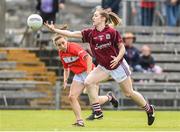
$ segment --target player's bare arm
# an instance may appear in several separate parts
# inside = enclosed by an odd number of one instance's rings
[[[66,89],[69,76],[70,71],[68,67],[67,69],[64,69],[64,89]]]
[[[82,36],[81,31],[73,31],[65,30],[61,30],[55,27],[56,26],[52,23],[50,24],[46,22],[46,23],[43,24],[51,31],[62,35],[67,37],[78,38],[82,38]]]
[[[90,55],[86,55],[84,58],[87,64],[87,74],[89,74],[91,72],[92,68],[92,57]]]

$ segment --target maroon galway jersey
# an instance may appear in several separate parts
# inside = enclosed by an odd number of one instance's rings
[[[92,52],[96,59],[98,63],[106,68],[106,69],[111,70],[116,69],[120,64],[121,60],[118,65],[117,65],[112,69],[110,66],[111,63],[110,62],[114,59],[110,56],[118,56],[119,52],[118,44],[122,43],[122,39],[120,35],[117,30],[108,26],[107,26],[101,31],[99,31],[95,28],[91,28],[85,29],[81,31],[83,38],[83,42],[88,42],[90,45]]]

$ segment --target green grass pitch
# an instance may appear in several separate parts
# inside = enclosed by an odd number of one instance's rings
[[[75,119],[72,111],[68,110],[0,110],[0,131],[12,131],[10,130],[19,131],[23,130],[26,131],[81,131],[176,131],[180,130],[180,111],[156,111],[156,118],[155,122],[152,126],[148,126],[147,124],[146,113],[142,111],[120,111],[122,110],[114,111],[104,111],[104,118],[101,120],[89,121],[85,121],[85,128],[75,127],[70,124],[74,123]],[[82,111],[83,117],[84,118],[85,118],[92,112],[90,111]]]

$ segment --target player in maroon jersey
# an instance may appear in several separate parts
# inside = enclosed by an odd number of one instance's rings
[[[94,67],[94,65],[92,62],[92,58],[79,44],[72,42],[68,42],[66,38],[67,37],[65,37],[61,35],[56,35],[53,40],[54,43],[58,50],[59,56],[64,68],[64,89],[65,89],[67,85],[67,81],[69,76],[69,72],[71,71],[75,74],[71,85],[70,88],[69,96],[68,97],[70,101],[71,106],[73,110],[77,121],[72,125],[80,126],[84,126],[84,124],[83,120],[81,116],[81,108],[79,104],[78,99],[79,96],[85,88],[84,81],[87,76]],[[103,96],[99,96],[99,100],[100,104],[104,104],[106,102],[110,101],[115,108],[118,107],[118,102],[114,96],[113,96],[112,92],[108,92],[107,95]],[[96,85],[95,88],[97,90],[96,94],[98,94],[98,85]]]
[[[45,23],[46,26],[52,31],[68,37],[80,38],[85,42],[89,42],[92,52],[96,59],[99,64],[94,70],[90,72],[85,81],[85,84],[87,88],[88,94],[90,98],[94,112],[91,117],[93,117],[90,119],[95,119],[102,118],[103,114],[98,99],[94,85],[106,79],[110,76],[116,80],[120,85],[123,93],[128,97],[132,99],[137,105],[145,109],[148,119],[148,125],[152,125],[154,121],[155,117],[155,113],[153,105],[151,105],[147,103],[143,96],[138,92],[133,89],[132,83],[130,75],[131,73],[128,65],[123,57],[125,52],[125,48],[120,33],[119,35],[118,31],[113,28],[109,26],[109,22],[113,22],[115,26],[120,23],[120,19],[118,16],[111,12],[107,12],[101,9],[99,9],[94,12],[92,19],[93,23],[93,27],[79,31],[60,30],[54,27],[54,25],[52,24]]]

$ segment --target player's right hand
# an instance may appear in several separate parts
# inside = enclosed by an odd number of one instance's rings
[[[52,21],[50,25],[48,22],[49,21],[45,22],[44,21],[44,25],[50,30],[54,32],[55,32],[55,26]]]
[[[64,89],[66,89],[67,85],[67,81],[65,81],[64,84]]]

